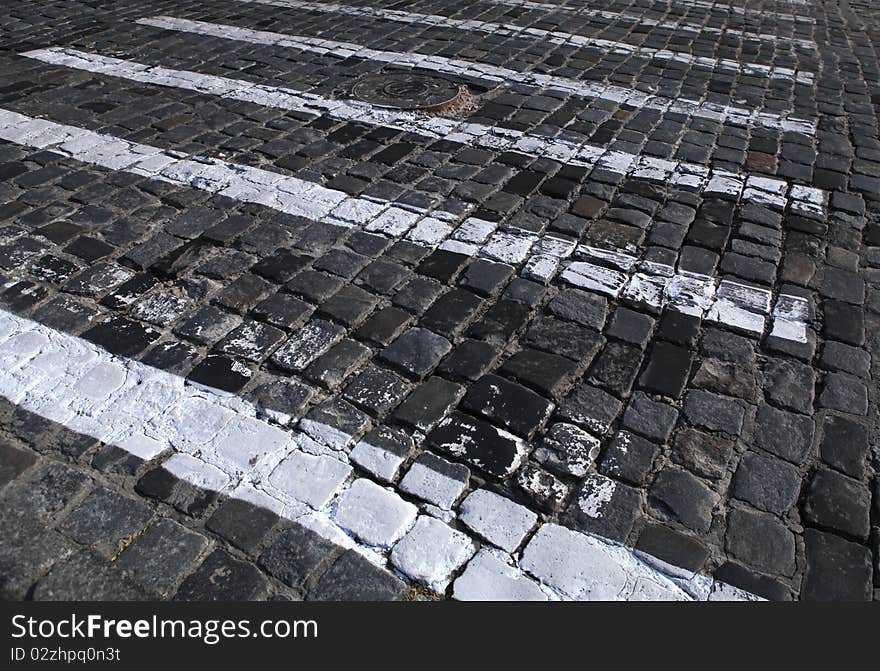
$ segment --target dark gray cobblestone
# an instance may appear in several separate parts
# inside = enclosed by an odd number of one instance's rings
[[[809,304],[806,344],[751,331],[568,282],[560,275],[533,276],[508,248],[481,258],[372,232],[321,223],[191,188],[91,166],[52,153],[0,142],[0,302],[3,308],[199,383],[243,396],[295,427],[303,418],[329,425],[357,442],[372,431],[398,433],[399,468],[382,479],[398,485],[415,462],[440,455],[467,470],[466,491],[488,486],[554,521],[602,535],[773,599],[871,598],[878,578],[877,389],[880,313],[879,15],[866,2],[750,5],[748,15],[722,6],[612,1],[590,16],[507,3],[417,1],[394,4],[396,10],[560,31],[637,46],[817,73],[813,84],[548,42],[526,34],[501,35],[243,2],[134,2],[39,3],[16,0],[0,20],[0,107],[142,143],[261,168],[357,195],[472,216],[516,237],[527,231],[601,249],[622,249],[646,261],[805,298]],[[87,440],[4,406],[0,438],[3,511],[29,513],[27,527],[10,530],[2,550],[3,590],[13,598],[104,597],[117,579],[127,598],[397,598],[408,590],[398,579],[320,541],[314,533],[193,487]],[[661,111],[545,88],[461,76],[474,101],[459,117],[481,124],[826,189],[832,196],[822,216],[675,184],[424,135],[50,65],[17,55],[30,49],[60,46],[335,98],[344,96],[356,78],[383,70],[382,62],[172,32],[132,21],[159,14],[361,44],[372,49],[441,56],[545,75],[816,120],[815,136]],[[697,33],[645,25],[623,15],[701,26]],[[175,557],[174,568],[158,572],[147,564],[158,556]]]
[[[0,591],[4,599],[61,600],[243,600],[286,599],[383,600],[411,598],[410,586],[370,561],[338,560],[345,551],[296,523],[281,522],[275,513],[240,500],[213,496],[208,504],[183,510],[168,504],[173,500],[139,485],[162,468],[142,461],[129,474],[100,470],[89,464],[91,455],[102,449],[98,443],[77,458],[60,451],[58,435],[66,435],[66,442],[76,442],[75,433],[51,423],[22,440],[10,433],[11,414],[22,412],[3,399],[0,403],[0,448],[3,454],[0,517]],[[165,491],[187,490],[196,495],[193,487],[168,475]]]

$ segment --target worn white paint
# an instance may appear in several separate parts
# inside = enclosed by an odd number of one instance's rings
[[[789,37],[768,33],[751,32],[728,27],[719,27],[709,26],[683,19],[674,20],[674,15],[668,20],[653,19],[648,16],[625,12],[606,11],[583,5],[568,5],[553,3],[538,2],[531,0],[487,0],[493,4],[510,6],[542,11],[571,13],[582,16],[602,18],[615,23],[620,22],[653,27],[661,29],[698,35],[734,36],[746,41],[758,41],[772,43],[790,43],[805,49],[816,50],[816,45],[813,40]],[[699,6],[698,2],[682,2],[690,6]],[[806,0],[779,0],[793,2],[804,3]],[[724,7],[719,3],[715,3],[715,7]]]
[[[299,0],[242,0],[248,2],[315,12],[336,13],[352,16],[360,16],[409,24],[419,24],[487,33],[497,35],[539,39],[544,43],[594,49],[618,55],[628,54],[648,59],[685,64],[700,68],[762,76],[789,81],[793,80],[800,84],[813,85],[815,73],[756,63],[742,63],[733,59],[706,57],[670,50],[638,46],[623,42],[569,33],[561,30],[547,30],[508,23],[500,23],[475,19],[460,19],[434,14],[426,14],[383,8],[326,3],[318,3]]]
[[[47,150],[84,162],[193,187],[305,217],[321,223],[340,225],[336,212],[342,206],[348,211],[362,204],[372,205],[365,229],[399,238],[424,219],[452,217],[449,213],[429,212],[368,198],[353,198],[344,193],[301,179],[265,170],[203,157],[198,158],[148,145],[139,144],[76,127],[39,119],[0,109],[0,138],[22,145]],[[607,252],[588,247],[580,247],[577,254],[592,260],[572,262],[562,271],[562,278],[573,285],[614,296],[637,296],[656,305],[669,304],[676,309],[701,316],[718,301],[716,280],[652,263],[641,264],[637,273],[629,273],[600,265],[610,261],[619,268],[628,255],[622,252]],[[470,218],[452,231],[453,243],[460,228],[464,229],[463,237],[473,239],[484,238],[484,242],[453,248],[457,251],[517,265],[526,263],[532,250],[562,258],[571,253],[571,246],[556,245],[539,235],[517,229],[495,230],[495,225]],[[290,366],[304,364],[318,355],[303,343],[319,340],[328,348],[336,336],[323,333],[303,334],[303,339],[287,342],[275,354]],[[733,326],[747,326],[739,312],[726,311],[720,306],[709,317]],[[752,300],[737,301],[735,294],[722,292],[722,298],[749,312],[760,314],[760,305]],[[304,426],[306,432],[316,431],[318,441],[327,431]],[[637,259],[631,256],[625,263],[627,268],[635,267]],[[776,335],[784,338],[792,329],[779,328]],[[801,193],[810,195],[819,190],[802,188]],[[804,300],[791,296],[787,301],[795,303]],[[449,240],[438,246],[448,250]]]
[[[426,517],[416,525],[416,507],[391,490],[362,477],[346,486],[351,467],[326,457],[311,457],[296,452],[296,432],[283,429],[263,419],[259,408],[227,393],[186,384],[182,378],[112,354],[88,342],[0,309],[0,395],[23,408],[144,458],[161,459],[164,469],[195,486],[246,500],[298,521],[342,546],[354,548],[381,564],[390,553],[393,564],[413,579],[440,589],[473,552],[474,540]],[[548,556],[533,540],[527,546],[522,569],[481,551],[474,566],[469,565],[454,587],[455,598],[520,598],[575,597],[574,590],[541,570],[560,550],[555,547]],[[620,571],[634,581],[647,580],[655,587],[652,598],[677,597],[677,589],[661,571],[643,572],[632,552],[600,540],[574,533],[568,543],[587,543],[602,553],[600,569],[607,572],[607,561],[621,561]],[[245,435],[257,449],[255,462],[243,462],[237,458],[240,445],[228,445],[223,437]],[[483,502],[481,516],[509,519],[511,502],[494,511]],[[146,455],[130,443],[131,436],[148,437],[152,441]],[[522,573],[525,568],[560,593],[543,588]],[[523,507],[515,519],[527,514],[529,528],[538,517]],[[131,389],[147,389],[132,402]],[[481,532],[494,535],[494,523]],[[734,590],[725,590],[724,596],[738,596]],[[80,426],[76,421],[79,417],[91,420]],[[577,566],[584,566],[584,557],[576,557]],[[619,597],[645,595],[636,591]],[[360,546],[347,531],[367,545]]]
[[[407,67],[415,67],[450,75],[475,78],[490,82],[527,84],[538,87],[556,89],[587,98],[597,98],[631,106],[698,117],[741,126],[754,125],[781,128],[785,131],[813,136],[816,131],[816,122],[787,115],[703,102],[682,98],[672,99],[618,86],[579,80],[533,72],[524,72],[482,63],[431,55],[375,50],[356,43],[339,42],[323,38],[306,37],[166,16],[155,16],[137,20],[138,24],[172,30],[258,44],[289,48],[342,58],[355,57]],[[460,139],[456,135],[449,139]]]

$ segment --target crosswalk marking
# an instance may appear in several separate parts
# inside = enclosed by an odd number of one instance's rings
[[[357,227],[433,248],[440,248],[533,269],[538,262],[550,262],[550,273],[539,280],[548,281],[561,269],[563,281],[616,297],[628,290],[627,297],[660,307],[666,305],[685,311],[709,312],[716,320],[760,334],[769,308],[769,292],[758,288],[740,291],[742,300],[736,301],[730,292],[725,293],[713,278],[684,272],[674,273],[672,267],[643,263],[631,277],[637,259],[624,253],[604,254],[582,247],[577,254],[601,262],[575,261],[563,267],[564,260],[576,253],[574,242],[548,235],[542,236],[512,228],[500,230],[496,224],[439,211],[428,211],[374,198],[356,197],[304,180],[248,166],[171,151],[0,109],[0,139],[26,146],[47,150],[79,161],[204,190],[244,202],[255,203],[321,223],[349,227]],[[754,323],[743,325],[740,313],[722,309],[724,303],[733,301],[734,306],[754,315]],[[679,291],[681,284],[700,284],[702,301],[694,301],[692,293]],[[794,310],[779,314],[791,323],[798,323]],[[798,336],[791,329],[779,328],[778,337]],[[753,296],[766,294],[766,310]],[[637,294],[646,287],[653,287],[653,293]],[[712,309],[717,302],[722,304],[713,314]],[[619,268],[607,268],[609,260]]]
[[[487,0],[493,4],[552,12],[566,12],[589,17],[598,17],[612,21],[620,21],[697,35],[735,36],[745,41],[751,40],[771,43],[786,42],[811,51],[816,50],[816,43],[812,40],[794,37],[779,36],[769,33],[752,32],[726,27],[722,28],[687,22],[683,19],[675,20],[660,20],[636,14],[596,9],[583,5],[567,5],[526,0]]]
[[[248,502],[301,524],[334,543],[353,550],[382,567],[393,557],[393,546],[419,523],[414,506],[396,493],[354,473],[347,450],[337,450],[308,436],[302,427],[279,426],[268,418],[261,408],[224,392],[189,383],[183,378],[110,353],[84,340],[0,309],[0,395],[29,412],[113,446],[144,461],[156,460],[172,475],[199,488]],[[608,572],[608,593],[619,599],[660,599],[755,598],[702,575],[687,576],[628,548],[551,524],[542,531],[565,534],[568,540],[588,545],[593,569]],[[510,577],[532,585],[537,597],[556,600],[589,599],[592,594],[542,586],[526,574],[527,569],[539,575],[543,552],[529,544],[528,561],[499,551],[496,556]],[[388,505],[409,510],[385,548],[358,539],[356,521],[374,530],[374,520],[388,516]],[[483,599],[510,598],[488,573],[472,570],[456,590],[457,598],[466,598],[465,592]],[[360,497],[355,520],[350,509],[343,514],[344,501],[357,490],[374,491],[382,496]],[[420,579],[420,566],[395,562],[395,566],[412,580]],[[440,590],[456,578],[452,572],[469,561],[472,551],[453,566]],[[320,490],[322,497],[307,495]]]
[[[677,5],[733,14],[744,16],[770,16],[778,20],[796,23],[816,24],[815,18],[811,16],[800,14],[782,13],[764,9],[754,9],[737,5],[732,3],[722,2],[715,0],[659,0],[659,4]],[[800,4],[806,4],[806,0],[778,0]]]
[[[250,102],[260,105],[329,116],[340,120],[366,122],[498,151],[509,150],[585,167],[598,167],[622,174],[632,174],[648,180],[674,183],[705,190],[711,193],[728,193],[728,188],[744,199],[784,209],[787,203],[788,184],[782,180],[761,177],[746,178],[727,171],[711,170],[703,165],[604,149],[594,145],[521,132],[505,128],[377,107],[359,101],[330,99],[285,88],[256,84],[242,80],[156,66],[70,49],[57,47],[26,52],[20,55],[44,62],[149,84],[178,88]],[[823,211],[827,197],[820,191],[794,186],[791,191],[798,197],[791,200],[795,208]]]
[[[742,63],[733,59],[699,56],[667,49],[658,49],[633,45],[628,43],[579,35],[556,30],[549,30],[470,19],[456,19],[439,15],[327,3],[318,3],[301,0],[240,0],[246,2],[319,12],[361,16],[410,24],[420,24],[455,28],[492,34],[536,38],[552,44],[598,49],[615,54],[628,54],[660,61],[686,64],[702,68],[715,69],[790,81],[810,86],[814,83],[815,76],[812,72],[756,63]]]
[[[497,83],[516,83],[560,90],[588,98],[597,98],[635,107],[656,110],[662,113],[674,113],[742,126],[757,125],[810,136],[816,135],[816,122],[785,115],[683,99],[671,99],[617,86],[576,80],[558,76],[516,71],[501,67],[432,55],[374,50],[358,44],[335,41],[323,38],[311,38],[167,16],[155,16],[136,20],[138,24],[165,29],[245,42],[333,55],[343,59],[353,57],[430,70],[449,75],[474,78]]]

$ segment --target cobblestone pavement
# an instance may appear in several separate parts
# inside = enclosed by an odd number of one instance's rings
[[[880,12],[867,0],[654,0],[317,2],[270,0],[8,1],[0,22],[0,457],[0,591],[13,599],[669,599],[876,600],[880,595],[880,494],[876,375],[880,350],[880,135]],[[382,107],[356,98],[353,86],[365,76],[413,72],[453,82],[461,91],[455,103],[429,113]]]

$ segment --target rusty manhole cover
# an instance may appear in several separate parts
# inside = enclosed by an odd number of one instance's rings
[[[364,76],[352,87],[352,95],[359,100],[381,106],[409,110],[427,110],[441,107],[451,104],[459,97],[460,89],[459,85],[446,79],[404,72],[397,72]]]

